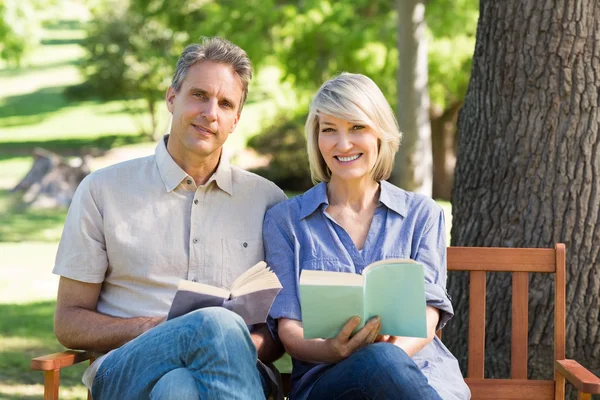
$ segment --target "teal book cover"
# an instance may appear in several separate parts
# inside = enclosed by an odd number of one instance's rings
[[[305,339],[335,337],[346,322],[355,315],[362,319],[357,331],[372,317],[380,316],[382,321],[381,334],[427,338],[426,309],[423,266],[413,260],[403,259],[389,259],[376,262],[364,269],[362,275],[339,272],[303,270],[300,279],[300,298]]]

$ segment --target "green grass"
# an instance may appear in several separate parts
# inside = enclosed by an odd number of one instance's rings
[[[58,242],[36,242],[29,241],[22,243],[0,243],[0,298],[0,399],[41,399],[43,391],[43,373],[29,370],[30,358],[59,351],[64,349],[56,340],[53,333],[53,319],[58,278],[51,273]],[[61,398],[70,399],[84,399],[87,393],[80,381],[85,365],[68,368],[61,374]]]

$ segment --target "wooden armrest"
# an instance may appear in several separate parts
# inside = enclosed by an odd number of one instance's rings
[[[564,359],[566,360],[558,360],[555,362],[555,366],[558,372],[562,375],[581,392],[593,394],[600,394],[600,378],[597,377],[591,372],[574,360]]]
[[[31,359],[30,368],[33,370],[50,371],[59,369],[73,365],[90,359],[94,357],[92,352],[71,350],[60,352]]]

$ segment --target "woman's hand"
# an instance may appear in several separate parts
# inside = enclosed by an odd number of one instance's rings
[[[399,337],[398,336],[388,335],[384,335],[378,334],[374,342],[377,343],[382,342],[394,344]]]
[[[335,338],[325,339],[325,344],[326,352],[324,361],[331,363],[338,362],[346,358],[358,349],[369,344],[373,343],[378,336],[381,328],[381,324],[380,317],[371,318],[365,326],[357,332],[354,336],[350,337],[355,328],[360,324],[360,317],[354,316],[344,326]]]

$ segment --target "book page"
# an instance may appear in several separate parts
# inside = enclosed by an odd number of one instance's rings
[[[330,271],[310,270],[302,270],[300,278],[300,284],[312,285],[335,286],[362,286],[364,279],[362,275],[351,273]]]
[[[259,275],[267,268],[267,264],[263,261],[261,261],[256,264],[244,272],[237,278],[234,281],[231,286],[231,290],[238,288],[242,286],[246,283],[253,280],[255,275]]]
[[[187,291],[205,294],[226,299],[230,297],[230,292],[226,289],[217,287],[202,283],[185,280],[180,280],[178,287],[178,291]]]
[[[268,289],[281,289],[282,287],[280,282],[275,273],[268,268],[265,262],[261,261],[238,277],[233,283],[231,291],[231,297],[234,298],[246,295],[253,292]]]

